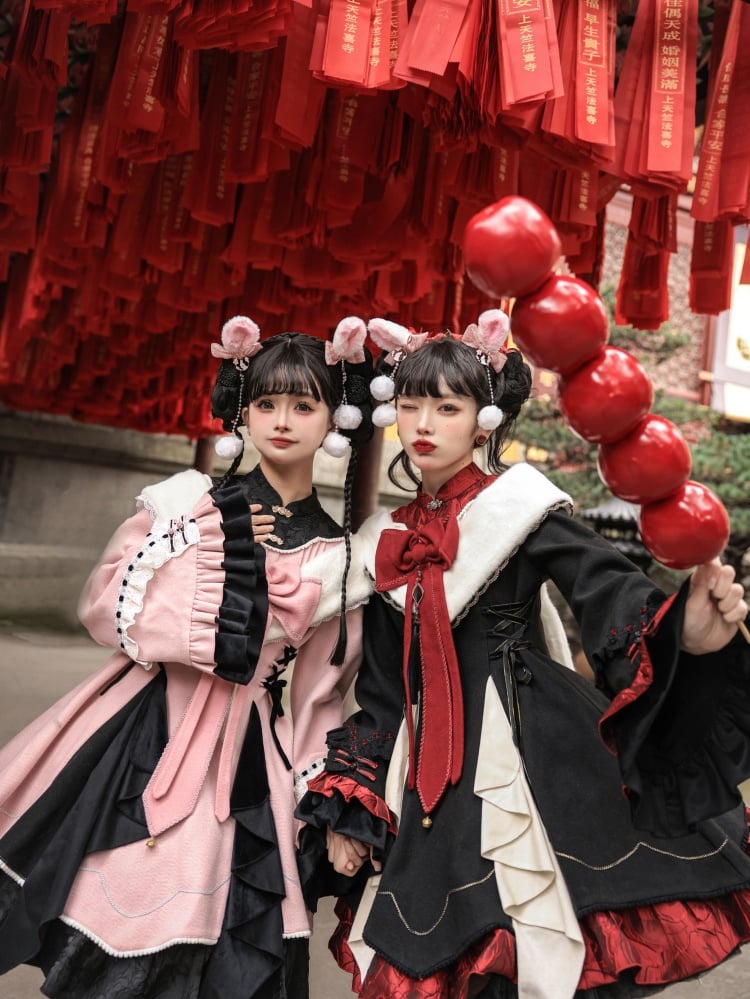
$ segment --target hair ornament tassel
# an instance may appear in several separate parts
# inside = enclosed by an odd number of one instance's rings
[[[419,349],[427,341],[428,333],[419,334],[395,322],[381,318],[373,318],[368,324],[367,330],[374,342],[382,349],[388,351],[385,362],[393,366],[394,373],[402,359],[407,355]],[[370,382],[370,392],[374,399],[380,403],[373,411],[372,418],[374,425],[383,428],[393,425],[396,421],[396,410],[392,402],[395,395],[395,383],[393,377],[381,373]]]
[[[222,359],[232,360],[236,368],[241,371],[247,370],[250,359],[262,349],[260,341],[260,330],[257,324],[249,317],[238,315],[226,321],[222,328],[221,335],[221,343],[212,343],[211,348],[211,356]]]
[[[351,453],[351,443],[339,430],[356,430],[363,421],[363,414],[359,407],[348,403],[347,396],[347,371],[346,364],[359,364],[365,361],[364,345],[367,335],[367,328],[361,317],[349,316],[339,322],[334,332],[332,340],[325,343],[325,360],[328,365],[341,364],[342,392],[342,401],[332,415],[334,426],[324,439],[322,445],[323,450],[332,457],[341,458]]]
[[[234,470],[239,463],[244,450],[244,439],[239,429],[244,396],[245,378],[245,372],[249,362],[249,357],[245,358],[232,359],[237,371],[235,377],[239,378],[238,405],[231,426],[231,431],[227,436],[219,438],[213,447],[218,457],[235,462],[230,471]],[[237,361],[245,361],[244,367]],[[215,343],[212,347],[213,353],[213,347],[219,347]]]
[[[480,428],[490,432],[499,427],[504,418],[504,413],[495,403],[493,379],[489,369],[498,374],[502,371],[507,361],[507,349],[505,345],[510,329],[510,319],[501,309],[490,309],[479,315],[478,322],[467,327],[461,339],[463,343],[475,350],[477,359],[486,369],[490,400],[490,404],[481,408],[477,416],[477,423]]]

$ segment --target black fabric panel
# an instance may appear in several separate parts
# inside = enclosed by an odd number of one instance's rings
[[[275,975],[282,966],[283,953],[281,901],[285,894],[283,876],[270,800],[260,718],[256,707],[253,703],[230,800],[231,813],[236,822],[230,889],[221,935],[211,953],[199,992],[199,999],[224,999],[228,996],[265,997]]]
[[[254,675],[264,639],[268,613],[268,598],[265,577],[265,556],[262,546],[254,544],[251,517],[245,492],[239,482],[235,481],[220,489],[214,489],[211,495],[221,514],[224,537],[224,561],[225,579],[221,605],[217,619],[218,629],[215,640],[214,660],[216,664],[214,673],[228,681],[243,684],[248,684]]]
[[[739,636],[716,654],[693,657],[679,650],[687,583],[661,621],[656,633],[645,638],[654,667],[653,680],[647,691],[608,723],[615,734],[622,782],[628,787],[635,826],[658,836],[688,835],[700,822],[724,813],[741,803],[736,785],[750,775],[750,646]],[[561,513],[552,512],[537,531],[527,538],[515,562],[521,575],[528,559],[540,575],[552,578],[577,618],[586,655],[596,674],[597,684],[609,700],[633,682],[640,662],[638,647],[665,596],[650,581],[606,541]]]
[[[61,914],[83,857],[96,850],[115,847],[147,837],[148,833],[140,799],[166,743],[165,673],[161,673],[83,745],[50,787],[0,841],[0,855],[12,869],[26,878],[23,888],[17,892],[0,926],[0,974],[35,958],[48,926]]]

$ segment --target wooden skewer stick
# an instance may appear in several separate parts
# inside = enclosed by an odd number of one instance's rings
[[[739,631],[743,636],[748,644],[750,644],[750,632],[744,622],[740,621],[738,624]]]

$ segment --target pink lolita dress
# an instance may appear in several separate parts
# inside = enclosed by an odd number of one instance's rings
[[[285,508],[258,468],[218,489],[199,472],[187,471],[142,492],[139,511],[118,529],[86,586],[79,609],[82,620],[97,642],[118,648],[108,663],[29,726],[0,752],[0,975],[21,963],[36,964],[46,972],[45,995],[78,999],[204,999],[284,995],[282,966],[291,941],[304,941],[312,929],[302,881],[314,875],[320,850],[307,840],[292,812],[311,775],[322,767],[326,731],[340,723],[342,699],[359,662],[362,605],[371,589],[361,573],[353,573],[347,593],[348,648],[343,667],[329,662],[338,637],[345,547],[341,529],[323,510],[314,494]],[[264,547],[254,545],[248,506],[253,501],[276,511],[275,535]],[[282,702],[283,675],[292,662],[288,702]],[[306,968],[301,968],[296,996],[306,989]]]

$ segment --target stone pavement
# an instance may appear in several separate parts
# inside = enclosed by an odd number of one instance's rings
[[[95,645],[84,634],[50,632],[10,622],[0,622],[0,685],[3,695],[0,705],[0,745],[4,744],[21,728],[106,660],[107,650]],[[697,981],[674,986],[661,993],[669,999],[750,999],[750,947],[744,953]],[[311,999],[345,999],[352,996],[348,978],[336,966],[327,949],[327,941],[335,923],[330,903],[324,901],[318,914],[311,946]],[[0,977],[0,999],[37,999],[42,976],[37,969],[22,967]]]

